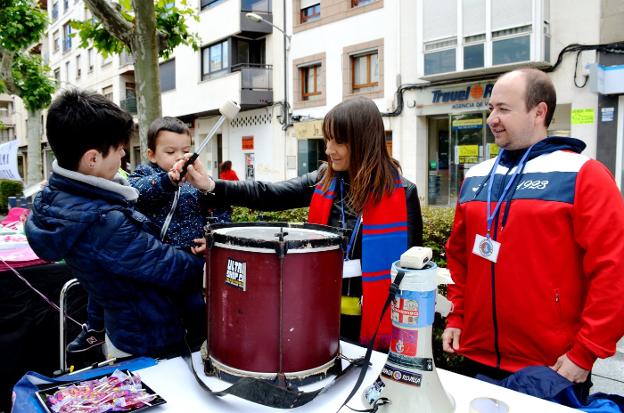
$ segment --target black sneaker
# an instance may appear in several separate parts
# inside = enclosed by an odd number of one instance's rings
[[[79,353],[90,349],[94,347],[99,346],[103,344],[105,340],[105,334],[104,330],[100,331],[89,329],[86,324],[82,324],[82,330],[76,338],[71,342],[67,345],[66,350],[69,353]]]

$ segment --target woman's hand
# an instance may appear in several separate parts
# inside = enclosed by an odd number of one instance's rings
[[[196,255],[203,255],[203,254],[206,249],[206,239],[204,238],[199,238],[193,240],[195,244],[196,245],[191,247],[191,252]]]
[[[203,192],[208,193],[214,191],[215,184],[202,163],[198,157],[192,164],[188,165],[186,174],[182,180],[182,182],[186,181],[196,188]],[[172,169],[175,171],[174,176],[179,179],[180,173],[186,161],[194,154],[190,153],[185,154],[184,158],[175,163]]]

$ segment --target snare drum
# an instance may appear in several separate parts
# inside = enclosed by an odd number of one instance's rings
[[[338,364],[340,309],[344,238],[340,230],[322,225],[275,223],[255,223],[251,224],[220,224],[207,226],[206,290],[208,321],[206,372],[230,380],[231,376],[270,379],[282,374],[288,381],[306,382],[308,378],[322,378]]]

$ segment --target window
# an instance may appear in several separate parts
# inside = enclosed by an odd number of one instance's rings
[[[76,58],[75,62],[76,64],[76,78],[77,80],[81,78],[81,55],[77,55]]]
[[[377,86],[379,81],[379,74],[378,55],[377,50],[371,53],[353,56],[351,57],[352,89],[362,89]]]
[[[492,64],[496,65],[527,61],[530,60],[530,39],[531,25],[509,29],[501,30],[492,33],[493,44],[492,45]]]
[[[59,14],[58,1],[54,1],[52,4],[52,21],[55,21],[58,17]]]
[[[161,92],[172,90],[174,90],[176,86],[175,71],[175,59],[172,59],[159,65],[160,75],[160,88]]]
[[[70,78],[70,62],[69,60],[65,62],[65,81],[68,82],[69,82]]]
[[[202,49],[202,80],[206,80],[211,74],[225,70],[229,67],[229,43],[227,40],[207,47]]]
[[[320,81],[321,69],[321,64],[317,64],[306,67],[300,68],[302,87],[301,85],[302,95],[302,99],[307,100],[313,96],[317,96],[321,94],[321,85]]]
[[[225,0],[201,0],[201,8],[202,10],[205,8],[211,7],[218,4],[223,2]]]
[[[91,48],[89,49],[88,50],[88,73],[89,73],[93,72],[94,66],[94,58],[95,60],[94,54],[94,50],[95,49]]]
[[[68,23],[63,26],[63,52],[67,52],[67,51],[71,50],[72,44],[71,39],[72,41],[71,32],[71,27],[69,23]]]
[[[354,7],[362,6],[367,5],[374,2],[376,0],[351,0],[351,6]]]
[[[64,12],[67,12],[69,8],[69,0],[63,0],[64,10],[63,8]]]
[[[60,36],[59,31],[55,31],[53,35],[53,52],[55,53],[59,51],[60,49]]]
[[[470,36],[464,38],[464,57],[463,68],[468,69],[479,68],[484,67],[484,49],[485,33],[480,35]]]
[[[54,77],[58,85],[59,84],[60,84],[61,79],[60,68],[56,68],[54,71]]]
[[[456,70],[456,54],[457,38],[450,38],[427,43],[426,43],[424,47],[425,54],[424,59],[424,74],[427,75],[442,73],[452,72]]]
[[[113,99],[113,86],[111,85],[104,87],[102,91],[102,95],[106,98],[112,101]]]
[[[303,23],[319,19],[321,10],[320,9],[320,3],[317,3],[301,8],[300,17],[300,22]]]

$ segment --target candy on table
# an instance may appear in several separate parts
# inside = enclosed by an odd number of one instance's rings
[[[48,407],[55,413],[72,413],[76,412],[95,413],[102,413],[112,411],[127,411],[148,405],[158,396],[148,393],[142,386],[139,376],[130,372],[126,373],[116,369],[110,376],[78,383],[61,388],[47,398]]]

